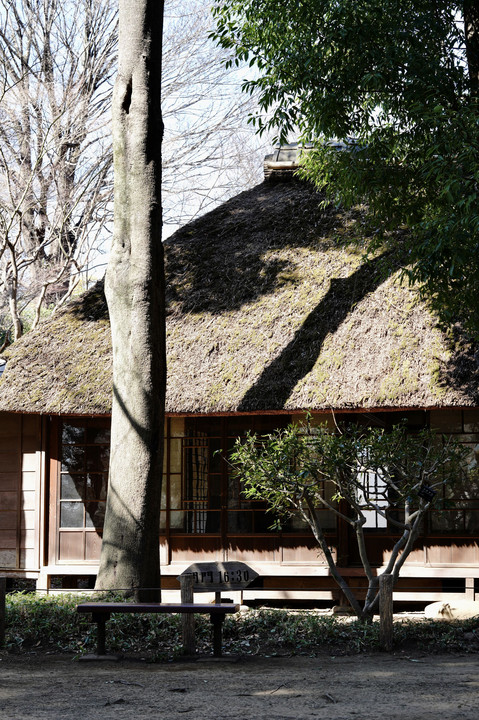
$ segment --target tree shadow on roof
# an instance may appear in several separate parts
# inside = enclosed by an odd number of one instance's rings
[[[257,381],[245,394],[238,408],[239,411],[264,410],[283,407],[299,381],[303,379],[313,368],[318,358],[327,335],[335,333],[354,308],[366,295],[375,291],[387,278],[401,267],[400,259],[389,251],[367,262],[365,262],[347,278],[331,278],[329,290],[316,307],[312,310],[293,338],[275,359],[265,368]],[[323,403],[327,403],[327,398],[323,398]]]
[[[262,184],[233,198],[216,209],[178,231],[165,242],[167,273],[167,307],[170,314],[202,313],[207,312],[217,314],[238,308],[274,291],[289,281],[296,268],[295,248],[313,248],[324,251],[339,246],[340,238],[349,243],[358,234],[353,221],[361,217],[357,211],[346,211],[333,207],[321,208],[321,202],[325,198],[309,184],[295,181],[273,185]],[[351,255],[361,255],[362,249],[351,243]]]
[[[457,323],[449,330],[448,335],[452,350],[448,360],[440,365],[439,383],[446,388],[450,388],[463,395],[465,405],[479,405],[479,343],[471,338],[464,329],[461,323]]]

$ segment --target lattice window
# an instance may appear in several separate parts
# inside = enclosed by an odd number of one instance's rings
[[[438,497],[434,507],[429,514],[429,531],[434,534],[446,534],[475,535],[479,534],[479,478],[468,478],[452,486],[444,485],[438,489]]]
[[[183,506],[186,511],[186,531],[190,533],[205,533],[207,529],[209,502],[208,472],[209,466],[209,446],[208,439],[205,433],[196,432],[194,437],[185,438],[183,442],[184,481],[183,494]]]
[[[372,471],[360,466],[358,470],[357,479],[360,486],[357,491],[357,498],[360,505],[365,506],[370,504],[375,507],[363,510],[363,514],[366,520],[363,529],[386,529],[388,524],[387,519],[380,511],[385,512],[390,504],[388,495],[389,491],[388,485],[381,473]]]

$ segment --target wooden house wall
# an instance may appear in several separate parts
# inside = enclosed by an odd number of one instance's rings
[[[14,573],[35,574],[39,569],[46,587],[51,576],[96,574],[100,551],[101,529],[87,526],[82,528],[61,527],[60,418],[43,420],[38,416],[24,416],[0,413],[0,569]],[[291,527],[287,532],[273,533],[265,527],[260,531],[246,532],[241,524],[237,530],[226,527],[229,509],[225,496],[210,515],[223,518],[215,529],[192,533],[187,516],[187,498],[185,494],[185,461],[187,448],[196,427],[198,442],[201,448],[201,423],[210,423],[208,419],[170,417],[165,426],[166,443],[160,537],[160,554],[165,587],[172,583],[183,566],[198,559],[242,560],[257,566],[264,576],[264,593],[271,596],[279,587],[282,593],[315,593],[324,585],[325,597],[331,584],[328,568],[318,552],[314,539],[308,530]],[[429,578],[437,592],[441,592],[441,578],[463,578],[479,587],[479,530],[468,533],[429,533],[419,540],[402,573],[406,583],[422,582],[419,578]],[[408,413],[420,425],[426,419],[430,425],[448,434],[453,434],[471,449],[471,458],[479,454],[479,408]],[[338,526],[329,530],[331,547],[344,574],[360,578],[359,560],[347,527]],[[379,569],[385,564],[392,546],[392,537],[385,531],[373,531],[367,539],[372,561]],[[218,447],[226,447],[239,427],[249,420],[239,416],[228,420],[216,418],[210,421],[229,429],[221,437],[214,432],[210,434]],[[41,423],[49,426],[49,485],[45,478],[45,433]],[[108,426],[108,418],[84,420],[94,426]],[[281,424],[300,417],[275,416]],[[249,507],[244,514],[252,518],[257,510]],[[257,426],[272,421],[256,417]],[[49,488],[48,495],[42,496],[44,486]],[[48,509],[44,517],[42,508],[45,503]],[[244,511],[232,508],[233,515]],[[479,519],[479,497],[476,514]],[[325,414],[318,419],[328,420]]]
[[[177,515],[168,527],[165,517],[162,560],[167,573],[170,565],[200,558],[219,560],[238,560],[262,564],[270,569],[289,567],[292,575],[298,575],[306,567],[326,568],[325,559],[318,552],[317,544],[308,529],[278,533],[265,532],[248,534],[235,532],[192,534],[182,531],[181,519],[184,513],[171,511],[163,515]],[[461,567],[470,569],[474,576],[479,576],[479,494],[470,500],[468,506],[456,512],[452,510],[435,510],[436,518],[443,516],[447,522],[449,513],[468,519],[462,530],[458,527],[448,530],[436,530],[430,517],[429,525],[405,564],[412,570],[423,568],[443,568],[446,575],[450,568]],[[471,460],[479,457],[479,409],[441,410],[404,412],[413,428],[427,424],[448,435],[453,435],[470,450]],[[181,443],[186,433],[183,419],[171,419],[168,441],[171,458],[165,458],[166,487],[165,508],[169,495],[180,497],[181,487]],[[332,551],[342,569],[359,568],[360,560],[352,529],[347,524],[339,522],[328,534]],[[366,542],[371,563],[379,568],[387,565],[396,537],[386,528],[366,532]],[[316,415],[317,421],[334,425],[331,415]],[[387,413],[388,422],[398,422],[402,415],[398,413]],[[301,419],[300,415],[290,418],[295,422]],[[227,436],[223,441],[223,446],[229,441]],[[376,419],[387,415],[378,413]]]
[[[418,548],[413,552],[408,562],[412,564],[440,567],[469,566],[475,569],[479,569],[479,523],[475,523],[475,527],[465,531],[463,539],[444,533],[430,532],[426,542],[419,544]],[[479,409],[462,409],[431,410],[430,414],[430,426],[448,435],[452,435],[462,443],[469,448],[471,461],[479,461]],[[475,498],[477,508],[479,508],[479,498]],[[479,517],[479,509],[475,509],[476,517]]]
[[[451,569],[460,568],[469,569],[473,577],[479,577],[479,494],[477,493],[469,502],[470,507],[461,508],[456,513],[452,503],[449,509],[437,509],[430,511],[425,532],[417,541],[415,547],[405,562],[406,572],[420,572],[423,568],[431,569],[446,576]],[[470,460],[479,461],[479,409],[451,409],[431,410],[428,414],[428,422],[431,427],[448,436],[452,435],[470,450]],[[387,563],[393,547],[394,537],[387,532],[377,531],[366,536],[366,546],[369,558],[373,566],[384,567]],[[352,531],[348,530],[347,548],[348,546],[347,566],[357,567],[361,564],[357,547],[352,536]],[[446,525],[449,513],[457,515],[458,521],[464,516],[463,531],[458,528],[438,530],[435,526],[440,524],[440,517]],[[471,519],[468,524],[465,519]]]
[[[43,463],[41,418],[37,416],[25,416],[7,413],[0,413],[0,568],[29,573],[35,573],[39,570],[40,554],[40,489]]]
[[[19,479],[21,475],[21,416],[1,413],[0,418],[0,568],[15,569],[19,567],[20,560],[19,547],[19,510],[20,506],[19,487]]]

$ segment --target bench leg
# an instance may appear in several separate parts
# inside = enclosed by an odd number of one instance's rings
[[[195,618],[194,614],[186,613],[182,615],[182,633],[183,653],[186,655],[195,655],[196,651],[195,626]],[[194,577],[192,573],[188,573],[180,576],[181,596],[181,603],[186,604],[194,603],[194,594],[193,590],[194,582]]]
[[[101,613],[95,613],[92,615],[92,619],[97,625],[97,655],[102,656],[106,655],[106,623],[109,618],[109,614]]]
[[[214,657],[222,657],[222,626],[224,619],[224,615],[215,615],[211,614],[210,618],[213,625],[213,653]]]
[[[182,615],[182,635],[183,653],[186,655],[196,655],[195,623],[195,618],[194,614],[188,614],[186,613]]]

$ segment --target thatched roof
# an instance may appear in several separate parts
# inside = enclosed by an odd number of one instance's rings
[[[181,413],[318,409],[417,408],[478,405],[478,369],[474,354],[475,348],[453,332],[443,333],[417,293],[399,281],[400,262],[388,254],[365,263],[361,249],[350,240],[365,233],[361,213],[320,208],[320,197],[310,186],[297,182],[262,185],[241,194],[176,233],[166,242],[168,294],[168,374],[167,411]],[[51,413],[106,413],[110,412],[111,354],[107,311],[100,283],[9,349],[7,368],[0,382],[0,410]]]

